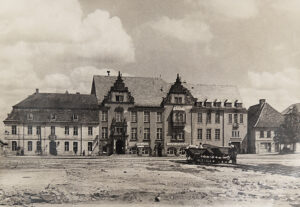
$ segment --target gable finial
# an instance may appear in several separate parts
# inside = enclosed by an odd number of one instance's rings
[[[177,75],[176,81],[177,83],[181,83],[180,77],[178,72]]]

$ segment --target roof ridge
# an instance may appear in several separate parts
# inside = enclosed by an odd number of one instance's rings
[[[159,77],[145,76],[122,76],[122,78],[129,78],[127,77],[132,78],[145,78],[154,79],[158,79],[162,80],[166,82],[163,78]],[[118,75],[109,75],[111,76],[103,75],[93,75],[93,77],[116,77],[117,79]]]
[[[263,109],[264,110],[266,103],[263,103],[263,107],[262,105],[259,116],[254,126],[255,127],[256,127],[261,117],[262,113]]]
[[[237,87],[237,85],[227,84],[212,84],[198,83],[185,83],[188,85],[193,85],[204,86],[202,85],[207,86],[224,86]]]

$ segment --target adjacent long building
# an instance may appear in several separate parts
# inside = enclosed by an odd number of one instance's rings
[[[247,150],[247,111],[243,106],[239,91],[235,86],[219,85],[190,84],[181,81],[179,75],[173,84],[168,83],[160,78],[138,77],[122,77],[120,72],[118,76],[94,76],[90,95],[74,94],[41,93],[37,91],[13,107],[12,111],[5,120],[5,138],[12,152],[28,154],[79,155],[97,154],[101,155],[120,154],[133,154],[159,156],[184,154],[184,149],[189,145],[210,144],[220,146],[228,146],[229,142],[233,144],[241,151]]]

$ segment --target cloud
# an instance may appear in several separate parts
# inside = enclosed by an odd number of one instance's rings
[[[86,85],[77,82],[87,77],[85,73],[90,74],[87,69],[80,73],[73,67],[102,63],[108,63],[120,65],[135,61],[135,51],[132,40],[125,30],[119,17],[115,16],[113,17],[106,11],[98,9],[88,14],[84,15],[78,0],[53,0],[49,1],[39,0],[2,0],[0,10],[0,100],[6,100],[0,102],[0,119],[4,120],[6,116],[10,111],[12,106],[34,92],[35,88],[40,88],[41,91],[54,92],[63,92],[67,90],[81,91],[86,93],[90,93],[91,82],[92,78],[90,76]],[[93,73],[99,70],[94,68]]]
[[[205,13],[212,14],[216,14],[224,16],[229,18],[246,19],[255,17],[258,13],[259,12],[258,7],[256,0],[211,0],[207,1],[199,0],[185,0],[185,3],[197,8],[201,10],[205,10]]]
[[[0,8],[0,47],[22,41],[27,43],[36,56],[40,54],[45,55],[67,56],[69,58],[92,58],[102,60],[107,60],[123,62],[130,62],[134,61],[134,49],[131,38],[125,31],[119,18],[117,17],[111,17],[107,11],[97,10],[84,17],[78,0],[54,0],[50,1],[36,0],[26,1],[28,0],[8,0],[3,2]]]
[[[199,19],[194,19],[188,16],[182,19],[172,19],[168,17],[165,16],[155,22],[151,22],[150,25],[152,28],[158,31],[167,36],[173,37],[178,39],[184,42],[191,43],[204,43],[208,42],[212,39],[213,35],[210,31],[209,25],[203,22],[199,21]]]
[[[250,84],[248,87],[241,88],[240,91],[245,102],[251,104],[249,105],[257,104],[259,99],[264,98],[274,107],[278,110],[282,111],[286,108],[293,103],[297,103],[300,102],[300,94],[298,93],[300,86],[299,77],[300,79],[300,70],[296,68],[287,68],[281,71],[272,73],[270,72],[255,72],[249,71],[248,76]]]

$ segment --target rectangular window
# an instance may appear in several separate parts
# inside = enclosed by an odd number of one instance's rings
[[[37,151],[41,151],[41,143],[42,142],[38,141],[36,143],[36,149]]]
[[[17,126],[16,125],[12,125],[12,134],[15,135],[17,134]]]
[[[65,126],[65,133],[64,131],[65,135],[69,135],[69,126]]]
[[[28,151],[32,151],[32,141],[28,141]]]
[[[65,142],[65,146],[64,147],[65,151],[69,151],[69,142]]]
[[[264,138],[264,131],[260,131],[260,138]]]
[[[93,142],[88,142],[88,151],[90,151],[91,153],[92,149]]]
[[[234,130],[233,132],[232,130],[232,137],[238,137],[236,138],[240,137],[239,131]]]
[[[78,148],[78,142],[73,142],[73,151],[76,155],[77,154]]]
[[[207,113],[206,121],[207,123],[211,123],[211,113]]]
[[[271,131],[267,131],[267,138],[271,138]]]
[[[197,132],[198,132],[197,137],[199,140],[202,140],[202,129],[198,129]]]
[[[28,126],[28,135],[32,135],[32,126]]]
[[[148,111],[144,111],[144,122],[146,123],[150,122],[150,112]]]
[[[150,140],[150,128],[144,128],[144,140]]]
[[[240,114],[240,123],[243,123],[243,114]]]
[[[198,123],[202,123],[202,113],[200,111],[198,114],[197,121],[198,119]]]
[[[238,114],[234,114],[234,123],[238,123]]]
[[[102,127],[102,137],[103,139],[107,139],[108,137],[108,128],[106,127]]]
[[[116,112],[116,116],[115,119],[116,117],[116,122],[121,122],[122,120],[122,112]]]
[[[120,95],[116,95],[116,102],[123,102],[124,100],[124,96]]]
[[[17,141],[12,141],[12,151],[17,151],[17,147],[18,149],[17,145]]]
[[[215,123],[219,124],[220,122],[220,113],[218,111],[215,115]]]
[[[159,123],[162,122],[162,112],[157,112],[157,120],[155,120]]]
[[[220,129],[215,129],[215,140],[220,140]]]
[[[206,138],[207,140],[211,140],[211,129],[206,129]]]
[[[51,126],[51,135],[55,135],[55,126]]]
[[[137,122],[137,111],[132,111],[131,114],[131,122],[135,122],[133,123]]]
[[[137,140],[137,128],[131,128],[131,140]]]
[[[74,126],[73,129],[73,135],[77,136],[78,134],[78,126]]]
[[[175,97],[175,103],[178,104],[182,104],[182,97]]]
[[[231,124],[232,124],[232,114],[228,114],[228,123]]]
[[[36,129],[36,133],[37,135],[41,135],[41,126],[37,126]]]
[[[107,121],[108,119],[108,111],[102,111],[102,115],[101,120],[103,121]]]
[[[94,127],[90,126],[88,128],[88,135],[91,136],[93,135],[93,128]]]
[[[162,128],[157,128],[157,131],[156,136],[157,134],[156,139],[158,140],[162,140]]]

